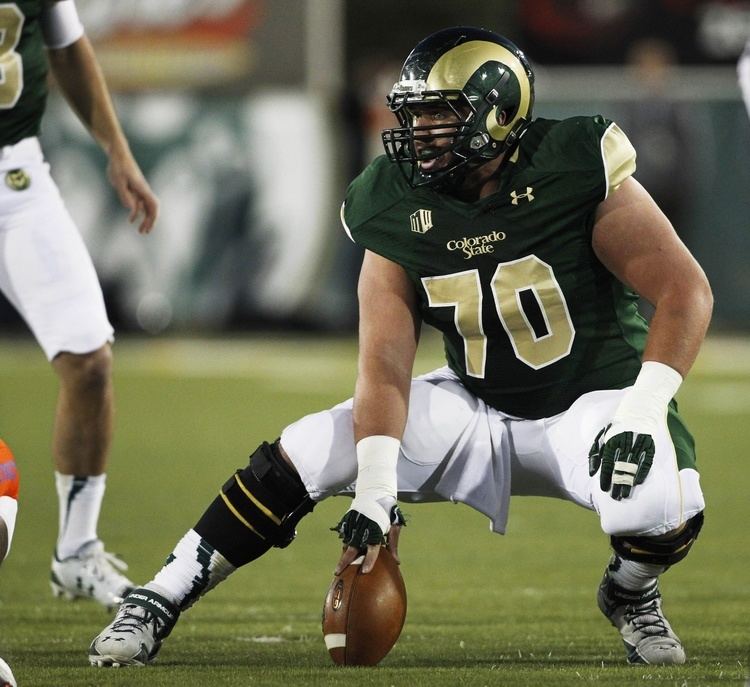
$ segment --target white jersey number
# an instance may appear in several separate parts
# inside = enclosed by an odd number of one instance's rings
[[[19,8],[14,4],[0,4],[0,109],[9,109],[14,107],[20,96],[23,88],[23,72],[21,55],[14,51],[19,42],[24,21],[24,17]]]

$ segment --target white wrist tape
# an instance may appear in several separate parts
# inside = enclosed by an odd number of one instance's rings
[[[626,392],[615,413],[610,430],[606,433],[604,440],[623,431],[631,431],[643,434],[654,434],[656,428],[665,418],[668,405],[677,392],[683,380],[682,376],[674,369],[662,363],[654,361],[645,361],[633,386]]]
[[[354,499],[350,510],[356,510],[377,523],[385,535],[390,528],[390,507],[396,502],[397,492],[397,478],[396,469],[400,448],[400,441],[393,437],[381,435],[374,435],[361,439],[356,446],[358,470]]]
[[[45,47],[52,49],[58,49],[66,47],[77,41],[84,33],[84,28],[78,16],[74,0],[61,0],[51,3],[44,3],[40,21]]]

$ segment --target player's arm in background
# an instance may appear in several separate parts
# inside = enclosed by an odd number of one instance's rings
[[[598,208],[593,234],[593,247],[599,259],[615,276],[654,306],[655,310],[652,318],[643,360],[660,362],[674,369],[684,378],[695,361],[709,324],[713,303],[712,293],[704,272],[677,235],[670,222],[644,188],[630,176]]]
[[[384,477],[392,484],[395,498],[396,470],[395,461],[406,424],[413,366],[416,354],[421,322],[418,313],[413,285],[401,266],[368,250],[365,254],[358,285],[359,313],[359,345],[358,372],[353,405],[354,438],[357,445],[360,470],[357,487],[361,486],[362,448],[383,446],[384,451],[396,452],[390,461],[393,473]],[[336,568],[337,574],[361,554],[359,550],[350,546],[345,551]],[[369,572],[377,557],[379,545],[369,545],[362,572]],[[397,548],[398,526],[391,528],[389,543],[392,550]],[[355,494],[354,509],[359,494]]]
[[[108,88],[90,42],[84,33],[76,12],[74,0],[62,0],[45,4],[42,17],[42,24],[51,70],[59,87],[69,104],[108,157],[108,177],[123,204],[130,212],[129,221],[134,222],[140,217],[139,231],[144,234],[150,232],[158,216],[158,201],[144,177],[133,156],[116,114]]]

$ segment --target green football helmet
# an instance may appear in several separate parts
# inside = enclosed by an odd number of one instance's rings
[[[534,100],[534,74],[523,52],[508,39],[487,30],[469,27],[454,27],[439,31],[422,40],[407,57],[397,82],[387,97],[388,106],[398,119],[400,127],[383,130],[382,137],[387,157],[401,168],[412,187],[454,185],[459,182],[467,171],[512,149],[530,122]],[[433,122],[428,125],[416,125],[419,114],[441,107],[449,116],[446,123]],[[444,156],[448,151],[452,154],[449,163],[437,166],[428,162]]]

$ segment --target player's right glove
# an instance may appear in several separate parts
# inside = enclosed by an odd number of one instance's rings
[[[397,491],[397,465],[400,452],[400,442],[397,438],[385,435],[370,435],[357,442],[356,448],[358,468],[354,499],[349,510],[334,529],[344,542],[345,547],[335,570],[337,575],[354,561],[358,552],[365,552],[365,558],[361,568],[362,573],[369,573],[377,558],[380,546],[386,543],[386,538],[393,525],[395,535],[389,543],[397,545],[400,528],[395,526],[404,522],[396,503]]]
[[[604,491],[608,491],[615,500],[627,498],[635,487],[644,482],[652,466],[655,453],[654,437],[660,424],[665,422],[668,405],[682,382],[682,376],[669,366],[653,361],[646,361],[643,365],[634,385],[626,391],[611,423],[599,431],[589,452],[589,473],[592,477],[599,470],[600,487]]]
[[[393,526],[404,526],[406,522],[398,504],[394,504],[390,510],[390,520],[385,530],[376,522],[357,510],[353,501],[352,507],[342,518],[336,526],[330,529],[337,532],[344,545],[351,546],[360,550],[365,550],[369,544],[386,544],[386,536]]]

